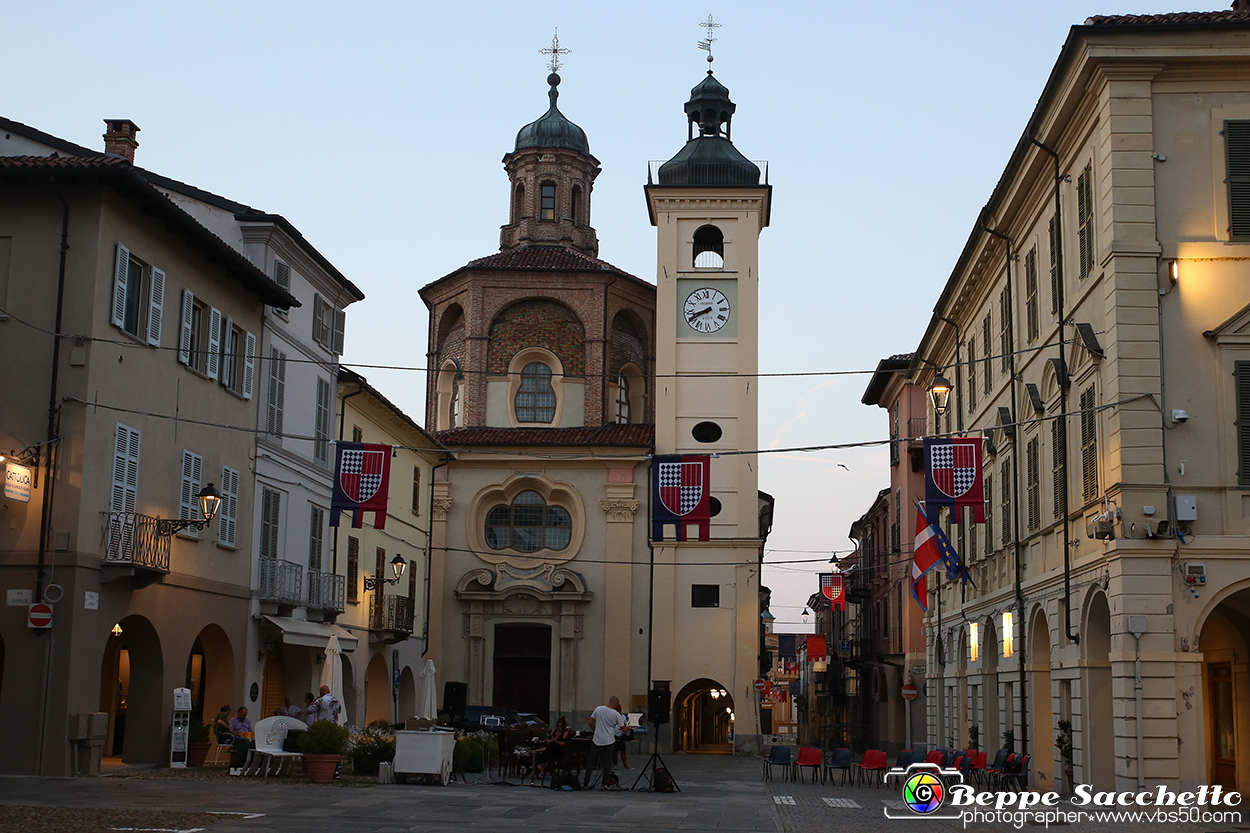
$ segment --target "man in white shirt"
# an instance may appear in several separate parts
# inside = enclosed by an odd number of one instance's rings
[[[312,705],[309,710],[312,720],[329,720],[337,722],[342,705],[331,695],[329,686],[323,685],[320,688],[320,696]]]
[[[627,721],[620,711],[619,697],[611,696],[607,703],[596,708],[589,719],[589,723],[594,732],[591,755],[583,786],[588,787],[593,773],[598,769],[602,769],[603,773],[602,787],[606,788],[612,772],[613,756],[616,733]]]

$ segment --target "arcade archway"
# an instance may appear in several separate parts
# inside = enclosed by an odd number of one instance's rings
[[[366,706],[364,725],[380,720],[390,722],[392,718],[391,697],[391,681],[385,656],[381,651],[372,656],[366,668],[365,682]]]
[[[1030,697],[1032,733],[1031,742],[1034,765],[1035,784],[1040,790],[1047,791],[1055,789],[1054,769],[1055,765],[1054,754],[1055,727],[1053,721],[1054,712],[1051,681],[1051,640],[1045,612],[1039,606],[1034,613],[1031,627],[1028,658],[1031,666],[1031,688]]]
[[[109,714],[107,735],[103,752],[105,757],[119,757],[127,763],[156,763],[165,760],[168,716],[162,706],[164,679],[163,660],[159,636],[149,620],[140,615],[130,615],[117,623],[106,643],[101,666],[100,711]]]
[[[674,747],[682,751],[693,753],[733,754],[733,731],[735,714],[733,698],[718,682],[705,678],[690,682],[682,688],[673,701],[674,713],[673,717],[675,730]]]
[[[1113,790],[1115,786],[1115,743],[1111,663],[1110,612],[1105,592],[1095,591],[1088,602],[1084,627],[1081,632],[1082,672],[1083,676],[1082,699],[1084,724],[1081,738],[1083,769],[1078,781],[1091,784],[1096,790]]]
[[[1250,588],[1243,588],[1222,600],[1203,623],[1198,642],[1203,655],[1203,682],[1204,728],[1208,782],[1243,792],[1250,787],[1250,767],[1236,762],[1250,747],[1250,678],[1245,660],[1250,644]]]
[[[237,706],[235,698],[235,660],[230,640],[222,628],[215,624],[210,624],[201,631],[193,644],[187,663],[185,685],[192,693],[192,717],[197,720],[211,719],[223,705]]]
[[[416,689],[415,678],[411,667],[405,666],[402,671],[400,683],[398,720],[402,722],[416,715]]]

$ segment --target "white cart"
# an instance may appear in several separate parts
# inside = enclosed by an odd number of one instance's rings
[[[423,730],[399,730],[396,739],[396,752],[393,767],[394,773],[398,776],[417,775],[435,779],[443,785],[449,784],[455,741],[455,731]]]

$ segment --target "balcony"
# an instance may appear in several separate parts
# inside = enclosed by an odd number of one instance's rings
[[[907,420],[907,435],[910,441],[910,446],[919,446],[923,444],[923,439],[927,432],[927,417],[914,417]]]
[[[385,596],[380,606],[374,606],[371,617],[371,628],[378,630],[391,631],[404,634],[411,634],[413,630],[413,605],[411,600],[405,596]]]
[[[301,604],[302,598],[301,592],[302,574],[302,567],[294,562],[263,557],[259,559],[260,565],[258,596],[263,601],[274,602],[282,605],[297,606]]]
[[[106,548],[103,560],[104,567],[118,566],[144,569],[161,573],[169,573],[170,551],[170,536],[158,534],[159,519],[133,512],[111,512],[108,517],[108,525],[105,539]]]
[[[346,580],[345,576],[310,569],[307,573],[308,589],[308,609],[336,613],[343,613],[345,609],[345,598]]]

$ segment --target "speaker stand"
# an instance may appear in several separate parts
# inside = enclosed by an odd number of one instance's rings
[[[674,788],[679,792],[682,790],[658,753],[658,734],[659,724],[652,723],[652,731],[654,735],[654,751],[629,789],[638,790],[638,784],[645,778],[648,785],[640,791],[655,791],[654,772],[657,767],[661,767],[669,772],[669,776]]]

